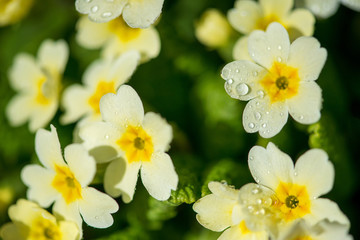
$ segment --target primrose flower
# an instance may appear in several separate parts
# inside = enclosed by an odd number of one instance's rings
[[[164,0],[141,1],[135,0],[116,0],[114,1],[110,0],[106,1],[102,0],[95,0],[91,1],[85,0],[76,0],[75,4],[77,11],[84,14],[88,14],[89,18],[93,21],[98,23],[102,23],[107,22],[116,18],[121,15],[127,24],[133,28],[146,28],[153,24],[159,16],[161,12]]]
[[[57,110],[59,102],[59,94],[61,87],[61,77],[65,67],[68,57],[68,47],[65,41],[59,40],[55,42],[51,40],[45,40],[41,45],[38,51],[38,57],[36,61],[31,55],[25,53],[21,53],[16,56],[14,63],[9,72],[10,85],[19,93],[11,99],[6,110],[6,114],[12,126],[20,126],[29,120],[29,128],[32,133],[48,124],[55,114]]]
[[[75,84],[65,89],[62,100],[62,104],[65,110],[65,114],[60,119],[63,124],[73,123],[83,117],[83,121],[101,121],[101,117],[99,104],[102,96],[108,93],[115,93],[119,86],[127,81],[136,69],[140,56],[137,51],[130,51],[125,53],[116,59],[103,59],[95,61],[84,73],[83,82],[85,86],[79,84]]]
[[[336,13],[341,3],[351,9],[356,11],[360,11],[360,1],[358,0],[304,0],[305,6],[311,11],[318,17],[322,18],[326,18],[331,16]]]
[[[40,161],[44,167],[34,164],[25,166],[21,173],[21,179],[29,188],[27,192],[27,198],[36,201],[41,206],[47,208],[54,202],[53,211],[68,220],[74,221],[81,230],[82,219],[90,226],[98,228],[107,228],[113,224],[113,217],[110,215],[118,210],[118,206],[115,200],[93,188],[88,187],[94,177],[96,170],[96,162],[80,144],[72,144],[64,148],[65,162],[62,156],[60,145],[55,127],[51,126],[51,131],[40,129],[36,132],[35,141],[35,149]]]
[[[213,48],[217,48],[226,45],[233,30],[232,29],[224,15],[217,9],[207,9],[203,14],[200,19],[195,26],[195,34],[198,40],[203,44],[209,47]]]
[[[284,231],[280,233],[279,240],[300,240],[298,239],[310,240],[314,239],[319,240],[353,240],[352,236],[348,234],[349,226],[336,223],[332,223],[326,220],[320,222],[312,227],[307,226],[303,220],[291,226],[289,231]]]
[[[3,240],[45,240],[49,239],[56,240],[76,240],[80,239],[80,233],[76,223],[69,221],[59,221],[51,214],[33,202],[22,199],[17,201],[16,205],[11,206],[8,211],[9,216],[13,223],[8,223],[2,226],[0,234]]]
[[[279,220],[279,224],[285,226],[302,219],[311,227],[323,220],[326,220],[344,225],[349,226],[349,222],[347,218],[341,211],[336,203],[324,198],[318,197],[329,192],[333,186],[334,178],[334,168],[327,155],[322,149],[312,149],[303,154],[297,161],[295,165],[289,156],[278,149],[271,141],[266,148],[255,146],[250,150],[248,163],[252,175],[257,183],[269,188],[274,192],[272,198],[272,207]]]
[[[293,40],[300,36],[312,36],[314,29],[315,19],[309,10],[300,8],[293,10],[294,0],[259,0],[259,2],[251,0],[236,0],[234,8],[228,11],[228,18],[230,23],[236,30],[245,35],[238,40],[233,49],[233,56],[235,60],[241,60],[243,56],[248,54],[247,48],[248,34],[255,30],[266,30],[269,24],[273,22],[277,22],[283,25],[288,32],[291,40]]]
[[[3,26],[12,24],[21,20],[29,11],[33,4],[33,0],[10,0],[12,1],[6,0],[8,1],[1,1],[0,12],[0,26]]]
[[[142,103],[134,89],[127,85],[122,85],[117,92],[117,95],[110,93],[102,97],[100,103],[100,110],[103,121],[89,124],[81,128],[79,135],[84,141],[86,148],[100,151],[99,158],[96,160],[101,163],[111,161],[105,172],[104,181],[105,191],[109,194],[114,197],[121,195],[124,202],[130,202],[133,198],[139,170],[140,170],[143,184],[151,196],[158,200],[165,200],[169,198],[171,191],[176,189],[178,181],[178,177],[174,169],[173,164],[169,155],[164,152],[169,148],[169,144],[172,138],[172,128],[166,121],[157,114],[149,112],[144,115],[144,111]]]
[[[224,231],[218,239],[221,240],[230,240],[234,239],[243,240],[252,239],[265,240],[269,240],[269,234],[263,230],[255,230],[249,229],[249,223],[246,219],[246,212],[243,211],[241,203],[239,199],[242,189],[237,190],[225,184],[218,182],[211,182],[207,185],[212,193],[198,200],[193,206],[194,211],[197,213],[196,218],[201,225],[213,231],[217,231],[219,232]],[[253,186],[257,184],[249,184]],[[245,185],[246,188],[251,187]],[[256,211],[253,206],[253,211]],[[250,204],[246,205],[250,207]]]
[[[77,42],[82,46],[89,49],[93,49],[102,48],[102,55],[105,57],[113,57],[130,50],[137,50],[141,55],[142,61],[157,57],[160,51],[160,39],[157,30],[151,26],[147,29],[131,28],[124,22],[122,18],[116,18],[106,23],[95,23],[91,21],[86,17],[83,17],[78,20],[77,27],[78,31],[76,37]]]
[[[288,113],[298,122],[305,124],[309,124],[314,123],[320,119],[320,111],[322,103],[321,89],[315,82],[319,75],[324,65],[327,55],[326,49],[320,47],[319,41],[312,37],[301,37],[297,39],[290,45],[288,34],[284,27],[278,23],[271,23],[265,32],[261,31],[254,31],[249,37],[249,52],[254,62],[245,60],[234,61],[226,65],[222,71],[222,78],[226,79],[225,88],[226,92],[233,98],[241,100],[249,101],[244,110],[243,117],[243,124],[246,131],[250,133],[259,131],[260,136],[267,138],[273,137],[280,131],[287,121]]]

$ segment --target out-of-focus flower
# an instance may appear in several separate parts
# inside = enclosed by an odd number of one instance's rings
[[[84,86],[77,84],[70,86],[64,91],[62,99],[62,104],[65,110],[65,114],[60,119],[63,124],[73,123],[83,117],[81,122],[96,121],[101,121],[100,107],[99,104],[102,96],[108,93],[116,93],[116,91],[120,85],[128,81],[128,80],[136,69],[140,56],[137,51],[128,51],[116,59],[101,59],[96,61],[88,67],[84,74],[83,79]]]
[[[297,39],[290,45],[288,34],[284,27],[278,23],[271,23],[265,32],[258,30],[253,32],[249,37],[249,52],[254,62],[245,60],[234,61],[226,65],[222,71],[222,77],[226,80],[225,87],[226,92],[232,97],[240,100],[249,101],[244,110],[243,117],[243,124],[246,131],[250,133],[259,131],[259,133],[262,137],[267,138],[274,136],[280,131],[287,121],[288,117],[288,113],[297,121],[304,124],[310,124],[319,120],[322,99],[320,87],[315,82],[319,75],[324,65],[327,55],[326,49],[320,47],[319,41],[312,37],[301,37]]]
[[[157,57],[160,51],[160,47],[161,45],[159,35],[156,29],[151,26],[147,29],[131,28],[124,22],[122,18],[116,18],[106,23],[95,23],[91,21],[86,17],[82,17],[77,24],[77,29],[78,31],[76,37],[78,43],[85,48],[93,49],[102,48],[102,55],[111,58],[130,50],[137,50],[141,55],[142,61],[144,61]]]
[[[341,3],[351,9],[356,11],[360,11],[360,0],[304,0],[304,3],[306,7],[310,10],[318,17],[322,18],[326,18],[331,16],[336,13]]]
[[[14,222],[3,225],[0,232],[2,239],[7,240],[46,240],[50,239],[55,240],[76,240],[80,239],[80,233],[76,223],[69,221],[59,221],[51,214],[33,202],[22,199],[17,201],[16,205],[11,206],[8,211],[10,219]]]
[[[223,46],[227,44],[229,38],[233,31],[226,18],[219,10],[215,9],[207,9],[203,14],[200,19],[195,25],[195,34],[198,40],[203,44],[211,48],[218,48]]]
[[[221,240],[230,240],[234,239],[245,240],[252,239],[265,240],[269,240],[269,234],[263,230],[254,231],[253,229],[249,229],[249,222],[246,221],[247,217],[247,213],[243,211],[243,207],[239,201],[239,198],[241,189],[237,190],[225,184],[218,182],[211,182],[207,185],[212,193],[198,200],[193,206],[194,211],[197,213],[196,218],[201,225],[213,231],[224,232],[218,239]],[[246,186],[247,189],[242,191],[247,191],[248,187],[252,188],[252,186]],[[246,209],[250,206],[247,202],[246,204]],[[253,206],[253,211],[258,211],[254,208]],[[260,216],[264,216],[262,214],[258,213]],[[257,184],[249,184],[253,186]]]
[[[323,220],[334,222],[347,226],[350,224],[347,218],[341,211],[336,203],[324,198],[318,197],[329,192],[333,186],[334,178],[334,168],[327,155],[322,149],[312,149],[303,154],[297,161],[295,165],[289,156],[278,149],[271,141],[266,148],[255,146],[250,150],[248,163],[252,175],[257,183],[267,187],[274,191],[272,207],[277,214],[277,218],[280,219],[280,224],[285,226],[293,223],[301,219],[311,227]]]
[[[142,103],[134,89],[127,85],[122,85],[116,94],[109,93],[101,98],[100,105],[100,110],[103,121],[89,124],[80,129],[80,137],[84,140],[84,144],[88,150],[96,148],[100,149],[105,146],[111,147],[115,151],[112,156],[109,152],[100,156],[98,162],[111,162],[108,166],[105,173],[104,182],[105,191],[114,197],[121,195],[125,203],[130,202],[133,198],[139,171],[141,167],[141,178],[145,187],[151,196],[158,200],[165,200],[169,198],[171,191],[177,189],[178,178],[171,159],[169,155],[164,152],[169,148],[169,144],[172,138],[172,128],[165,120],[155,113],[149,112],[144,115],[144,111]]]
[[[0,26],[3,26],[12,24],[21,20],[29,11],[33,4],[33,0],[2,0],[0,3]]]
[[[118,210],[118,206],[115,200],[93,188],[88,187],[94,177],[96,170],[96,162],[80,144],[72,144],[64,148],[65,162],[62,156],[60,145],[55,127],[51,126],[51,131],[40,129],[36,132],[35,141],[35,149],[40,161],[44,167],[34,164],[25,166],[21,173],[21,177],[23,181],[29,188],[27,192],[27,198],[36,201],[41,206],[47,208],[53,203],[53,211],[68,220],[74,221],[78,226],[82,230],[82,219],[90,226],[98,228],[107,228],[113,224],[113,217],[110,215]]]
[[[300,8],[291,11],[294,4],[294,0],[260,0],[256,2],[252,0],[237,0],[235,4],[235,8],[229,10],[228,15],[229,22],[236,30],[245,35],[244,37],[240,38],[233,48],[233,56],[235,60],[247,59],[243,55],[247,56],[248,52],[247,43],[247,35],[256,30],[263,30],[265,31],[269,24],[273,22],[278,22],[283,25],[288,32],[291,40],[293,40],[301,36],[312,36],[314,29],[315,19],[309,10]]]
[[[14,63],[9,72],[10,85],[18,92],[10,101],[7,107],[6,112],[9,121],[12,126],[18,126],[23,124],[29,120],[29,128],[32,133],[49,123],[57,111],[59,102],[59,94],[61,87],[61,78],[68,59],[68,47],[65,41],[59,40],[55,42],[51,40],[45,40],[41,45],[38,51],[38,56],[36,60],[30,55],[25,53],[21,53],[16,56]]]
[[[100,23],[107,22],[116,18],[121,15],[127,24],[133,28],[146,28],[153,24],[159,16],[161,12],[164,0],[141,1],[137,0],[114,0],[116,1],[108,0],[107,1],[101,0],[76,0],[75,4],[76,8],[80,13],[87,14],[92,21]]]

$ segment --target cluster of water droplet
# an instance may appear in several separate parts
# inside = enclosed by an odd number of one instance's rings
[[[102,22],[110,20],[117,16],[114,15],[113,9],[114,11],[114,6],[112,6],[114,2],[114,0],[78,0],[79,4],[78,5],[83,7],[80,7],[79,12],[83,13],[87,13],[91,15],[92,16],[93,14],[94,21],[98,22]],[[87,6],[86,8],[91,10],[89,11],[91,12],[84,11],[83,8],[84,7]]]

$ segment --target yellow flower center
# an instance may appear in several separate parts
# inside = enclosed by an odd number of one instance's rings
[[[80,184],[76,179],[73,174],[67,166],[61,167],[57,165],[55,165],[56,175],[54,179],[53,180],[52,185],[56,190],[60,192],[65,200],[66,203],[69,204],[73,202],[78,199],[79,199],[83,198],[81,193],[82,189]]]
[[[30,229],[29,235],[27,239],[30,240],[58,240],[62,239],[61,233],[57,225],[46,218],[40,217],[33,221],[32,225]]]
[[[108,25],[109,31],[115,34],[120,40],[124,42],[128,42],[138,37],[140,34],[142,30],[142,29],[137,28],[133,28],[129,27],[123,19],[121,15],[120,17],[114,19],[109,22]]]
[[[277,22],[281,24],[286,28],[286,27],[280,20],[280,18],[276,15],[272,14],[270,15],[264,16],[263,18],[259,18],[256,23],[255,28],[256,29],[266,31],[267,28],[269,24],[271,24],[273,22]]]
[[[292,67],[282,63],[278,62],[274,62],[268,73],[260,82],[269,96],[272,103],[276,102],[283,101],[297,95],[299,86],[300,79],[298,73],[298,69]]]
[[[242,234],[247,234],[252,232],[248,229],[244,220],[242,220],[239,225],[240,229]]]
[[[44,85],[47,79],[45,78],[47,77],[42,77],[37,80],[37,91],[35,99],[37,103],[42,104],[40,105],[45,105],[49,103],[50,102],[48,98],[44,95]]]
[[[91,106],[96,114],[100,114],[100,109],[99,105],[101,97],[108,93],[115,93],[115,85],[114,81],[106,82],[108,81],[100,81],[97,86],[95,92],[88,100],[89,105]]]
[[[310,207],[311,203],[306,187],[295,184],[289,183],[280,182],[280,183],[275,192],[277,201],[274,201],[274,207],[280,211],[281,218],[287,221],[291,221],[302,217],[310,212]]]
[[[151,156],[154,150],[153,146],[152,139],[144,130],[142,127],[136,127],[129,125],[125,132],[117,142],[116,142],[125,153],[127,159],[129,163],[141,161],[151,161]]]

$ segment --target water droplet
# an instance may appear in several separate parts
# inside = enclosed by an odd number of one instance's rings
[[[221,75],[223,79],[227,80],[229,78],[231,71],[229,68],[224,68],[222,71]]]
[[[234,81],[232,80],[234,79],[230,79],[226,82],[231,85]]]
[[[272,204],[272,200],[269,196],[269,198],[267,198],[264,200],[264,204],[267,206],[270,206]]]
[[[97,6],[93,6],[91,9],[92,12],[95,13],[99,10],[99,7]]]
[[[112,15],[112,13],[110,12],[104,12],[102,15],[102,17],[106,17],[105,18],[113,16]]]
[[[239,73],[239,69],[236,69],[235,72],[238,73]]]
[[[296,176],[299,174],[295,171],[294,174]]]
[[[99,216],[95,216],[95,219],[99,219]]]
[[[261,203],[262,205],[262,200],[261,199],[257,199],[256,202],[256,203],[260,205]]]
[[[266,111],[267,116],[269,113],[269,111]]]
[[[281,50],[282,48],[282,46],[280,44],[278,47],[278,50]]]
[[[93,0],[85,0],[86,3],[89,3]]]
[[[254,71],[253,74],[254,77],[258,76],[258,72],[256,71]]]
[[[282,58],[281,57],[277,57],[277,61],[280,62],[282,62]]]
[[[259,193],[259,190],[256,188],[252,190],[252,193],[255,194]]]
[[[304,118],[304,116],[302,114],[299,118],[301,119],[299,120],[303,120]]]
[[[259,212],[261,215],[265,215],[265,211],[262,207],[259,211]]]
[[[250,212],[250,213],[254,211],[254,207],[250,205],[250,206],[247,207],[249,212]]]
[[[263,126],[261,127],[266,128],[267,126],[267,124],[265,123],[261,125]]]
[[[257,112],[255,114],[255,119],[260,120],[262,116],[261,113]]]
[[[255,53],[251,53],[251,56],[254,57],[255,57]]]
[[[242,84],[238,84],[236,87],[236,90],[239,95],[242,96],[246,95],[249,91],[249,88],[247,84],[243,83],[240,83]]]
[[[254,180],[258,183],[260,183],[260,180],[258,178],[254,178]]]
[[[107,2],[114,2],[114,0],[107,0]]]
[[[249,160],[253,160],[254,159],[252,155],[251,157],[250,155]]]
[[[109,135],[105,135],[105,139],[109,139]]]
[[[261,98],[263,98],[265,94],[264,91],[260,90],[258,92],[257,90],[257,95]]]
[[[280,116],[283,116],[285,114],[282,112],[281,111]]]
[[[267,49],[269,52],[271,50],[270,46],[268,46]]]
[[[248,125],[250,129],[253,129],[255,127],[254,123],[249,123]]]

